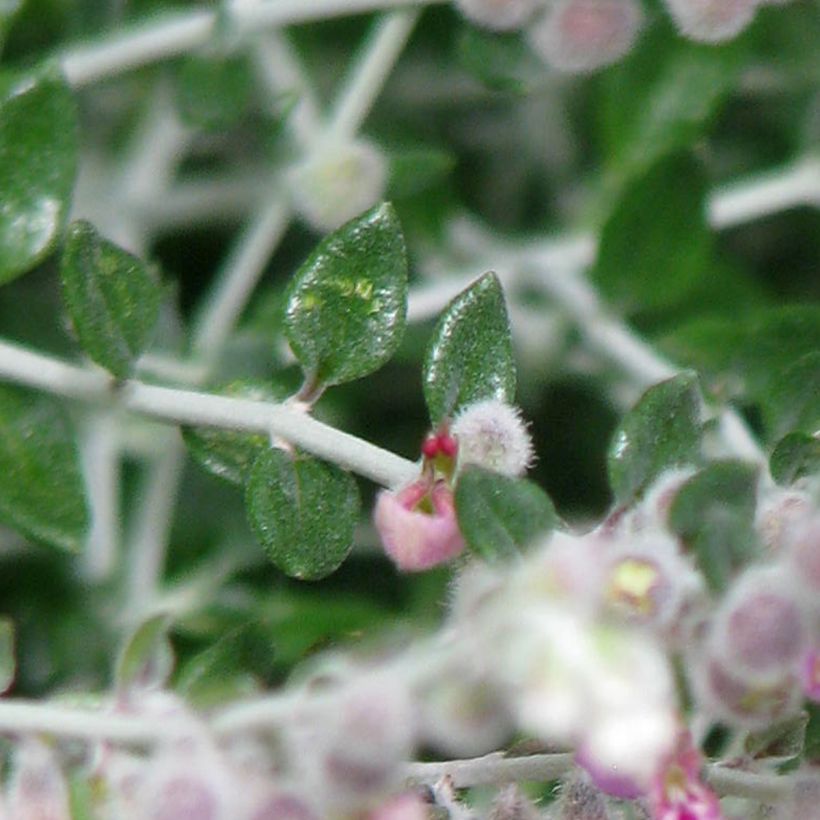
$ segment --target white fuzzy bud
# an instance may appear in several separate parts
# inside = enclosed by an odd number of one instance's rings
[[[480,26],[499,31],[520,28],[530,19],[537,8],[543,4],[543,0],[456,0],[456,5],[466,18]]]
[[[715,43],[735,37],[753,20],[758,4],[758,0],[665,0],[666,5],[680,32],[687,37],[700,42]]]
[[[316,149],[305,161],[291,170],[288,179],[294,208],[315,230],[323,232],[332,231],[377,203],[383,197],[388,175],[388,164],[382,152],[371,143],[362,139],[344,143],[329,143]]]
[[[518,409],[499,400],[489,399],[465,407],[455,418],[451,427],[451,432],[458,442],[459,465],[476,465],[509,476],[521,476],[533,461],[533,449],[530,435]]]
[[[635,43],[643,21],[643,15],[640,5],[634,0],[557,0],[544,17],[529,30],[529,41],[532,48],[546,63],[561,71],[570,72],[586,72],[593,71],[615,62],[627,54]]]
[[[69,797],[66,782],[57,760],[50,748],[41,742],[33,740],[25,740],[16,751],[11,775],[8,785],[8,804],[10,816],[17,820],[70,820]]]

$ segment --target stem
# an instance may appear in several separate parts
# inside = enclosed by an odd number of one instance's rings
[[[119,502],[120,482],[119,424],[114,411],[109,408],[91,414],[86,423],[86,428],[81,447],[85,478],[91,510],[91,525],[82,559],[85,576],[92,582],[105,581],[115,569],[120,543],[120,506]]]
[[[88,370],[45,355],[32,352],[12,343],[0,341],[0,377],[69,398],[104,403],[119,401],[122,407],[145,416],[176,424],[207,426],[278,436],[317,456],[352,470],[384,486],[397,487],[411,480],[418,471],[417,465],[377,446],[329,426],[285,405],[225,397],[199,392],[148,385],[138,381],[127,382],[118,389],[106,374],[98,370]]]
[[[149,465],[142,496],[137,508],[135,530],[129,546],[130,551],[127,584],[126,621],[130,623],[137,620],[150,606],[157,591],[164,569],[166,546],[174,512],[180,477],[184,463],[185,450],[177,432],[173,431],[172,437],[165,431],[166,444],[158,458]]]
[[[137,67],[194,50],[210,41],[218,12],[198,9],[191,11],[165,15],[160,19],[139,25],[123,33],[108,36],[98,41],[80,44],[59,52],[57,58],[70,83],[75,86],[83,86]],[[319,19],[400,7],[408,5],[407,0],[267,0],[263,2],[233,3],[232,14],[239,30],[248,33],[264,28],[272,28]],[[414,0],[414,5],[428,5],[446,0]]]
[[[222,268],[221,273],[200,312],[194,328],[192,349],[210,365],[218,354],[234,327],[273,252],[284,235],[290,221],[290,207],[277,195],[264,206],[244,231]]]
[[[326,136],[333,141],[351,139],[360,128],[411,34],[419,15],[419,11],[399,11],[386,16],[379,22],[363,47],[361,54],[339,93],[330,120],[329,132]]]
[[[413,783],[431,785],[448,776],[452,779],[454,788],[465,788],[484,785],[500,785],[517,781],[529,781],[542,782],[556,779],[570,771],[574,764],[572,753],[547,754],[518,757],[506,757],[501,751],[478,758],[429,763],[411,763],[406,766],[404,772],[405,779]]]

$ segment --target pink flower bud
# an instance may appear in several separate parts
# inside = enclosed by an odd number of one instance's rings
[[[590,72],[615,62],[627,54],[635,43],[642,24],[643,17],[640,5],[634,0],[557,0],[543,18],[529,30],[530,45],[546,62],[559,70],[569,72]]]
[[[495,30],[510,30],[518,28],[525,24],[532,15],[536,8],[542,4],[543,0],[456,0],[456,4],[465,17],[478,25]]]
[[[69,796],[66,782],[57,760],[50,748],[41,742],[33,740],[24,740],[16,751],[11,775],[8,785],[8,803],[10,816],[17,820],[70,820]]]
[[[807,633],[802,610],[789,587],[789,578],[777,568],[747,571],[732,590],[716,616],[712,641],[713,653],[724,660],[728,667],[736,669],[738,675],[754,682],[780,678],[791,668],[800,656],[806,645]]]
[[[452,491],[444,482],[436,482],[431,488],[428,481],[421,479],[394,493],[383,490],[378,496],[374,511],[374,522],[387,553],[402,571],[421,571],[450,560],[460,554],[464,547],[464,542],[458,527]]]
[[[429,816],[428,807],[416,793],[405,793],[391,799],[367,815],[367,820],[428,820]]]
[[[582,746],[578,751],[575,758],[576,762],[589,776],[593,785],[588,788],[599,794],[603,793],[621,799],[629,800],[639,798],[643,792],[641,784],[631,775],[622,771],[615,765],[604,765],[591,755],[586,747]],[[591,802],[588,795],[585,795],[586,802]],[[570,813],[569,817],[576,817]],[[583,817],[586,815],[577,815]]]
[[[305,800],[298,796],[282,792],[275,792],[259,800],[249,814],[248,820],[319,820],[318,816]]]
[[[752,21],[758,4],[758,0],[665,0],[668,10],[682,34],[696,41],[714,43],[733,38],[738,34]]]
[[[660,768],[658,774],[654,779],[647,796],[647,800],[652,817],[656,820],[723,820],[717,795],[700,779],[700,771],[703,764],[700,754],[694,746],[689,731],[683,731],[680,735],[677,747]]]

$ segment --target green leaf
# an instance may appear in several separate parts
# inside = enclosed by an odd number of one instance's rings
[[[460,64],[488,88],[495,91],[525,94],[547,76],[547,70],[541,61],[531,52],[520,33],[494,33],[472,27],[465,27],[460,34],[456,46],[456,55]]]
[[[334,572],[346,558],[352,548],[354,531],[359,511],[359,497],[356,482],[350,474],[334,466],[303,455],[293,456],[277,448],[271,448],[259,455],[250,472],[246,487],[246,509],[251,527],[273,563],[287,575],[304,580],[317,580]]]
[[[135,362],[147,345],[157,321],[162,297],[161,285],[154,271],[140,260],[102,237],[91,224],[85,221],[75,221],[68,228],[60,269],[64,301],[81,345],[90,358],[122,380],[132,375]]]
[[[478,467],[468,467],[459,477],[455,497],[459,527],[469,547],[487,560],[509,560],[521,554],[535,539],[548,533],[558,525],[558,517],[550,498],[539,486],[525,479],[510,478]]]
[[[706,270],[711,241],[705,218],[704,205],[707,187],[700,165],[687,155],[678,155],[660,162],[643,175],[632,180],[620,196],[602,231],[598,254],[592,277],[607,296],[627,310],[664,308],[676,303],[697,285]]]
[[[424,397],[434,426],[463,406],[484,399],[494,398],[509,402],[513,402],[516,386],[516,375],[508,317],[501,285],[495,273],[487,273],[454,298],[445,309],[438,321],[425,356],[423,378]]]
[[[174,660],[173,653],[168,637],[170,618],[167,613],[160,613],[150,617],[141,623],[129,636],[119,652],[115,667],[115,685],[119,693],[164,684],[172,671]]]
[[[264,636],[259,624],[249,623],[231,630],[212,645],[189,660],[181,672],[175,688],[194,706],[206,709],[227,701],[256,694],[260,691],[263,677],[269,675],[273,667],[274,646]]]
[[[659,21],[649,31],[645,32],[631,56],[602,75],[600,90],[601,125],[611,170],[618,179],[625,179],[652,165],[661,157],[692,145],[705,130],[709,121],[722,102],[735,87],[737,76],[744,64],[745,43],[738,40],[720,46],[702,45],[680,37],[668,21]]]
[[[70,89],[62,77],[53,71],[34,77],[26,77],[10,84],[0,98],[0,189],[3,203],[0,209],[0,283],[7,282],[24,273],[47,255],[58,238],[66,219],[76,172],[78,149],[78,134],[76,105]]]
[[[183,439],[197,462],[209,472],[233,484],[243,485],[256,458],[270,447],[270,438],[264,435],[204,427],[184,427],[182,431]],[[216,388],[212,392],[222,395],[261,401],[279,401],[285,397],[284,392],[267,383],[244,380],[238,380]]]
[[[374,371],[388,361],[398,347],[404,330],[407,296],[407,259],[401,228],[393,207],[388,203],[383,203],[359,217],[347,223],[324,239],[298,271],[289,286],[285,323],[285,333],[295,355],[309,376],[322,384],[333,385],[357,379]]]
[[[417,195],[439,183],[451,173],[456,164],[456,158],[451,152],[433,148],[417,148],[392,152],[390,156],[390,169],[388,191],[388,198],[397,200],[406,197]]]
[[[770,470],[773,478],[778,484],[788,486],[804,476],[820,475],[820,439],[798,432],[787,435],[778,442],[770,458]]]
[[[669,356],[699,369],[710,381],[710,386],[721,395],[734,394],[765,403],[783,374],[801,358],[820,350],[820,307],[812,304],[771,308],[737,316],[731,323],[724,318],[700,318],[688,322],[660,341],[661,347]]]
[[[0,617],[0,694],[4,693],[10,688],[14,681],[16,670],[15,641],[15,634],[14,625],[11,619],[6,617]]]
[[[669,512],[669,527],[681,537],[696,557],[700,568],[712,590],[718,592],[725,590],[735,572],[749,562],[759,552],[759,544],[753,526],[756,502],[757,470],[745,462],[727,460],[712,462],[684,484],[676,495]]]
[[[177,75],[177,100],[181,117],[186,123],[196,128],[212,130],[225,129],[237,123],[248,110],[252,99],[254,88],[252,68],[245,54],[232,54],[211,53],[192,55],[183,60]]]
[[[0,520],[38,540],[71,552],[79,552],[83,545],[88,522],[84,483],[81,475],[73,433],[61,405],[49,398],[0,385]]]
[[[701,425],[699,419],[701,398],[696,375],[689,370],[647,389],[635,406],[622,420],[615,432],[608,452],[608,472],[611,485],[617,500],[622,503],[630,500],[666,469],[676,466],[695,463],[700,455]]]
[[[775,373],[768,389],[761,396],[767,425],[775,437],[792,431],[796,432],[813,433],[820,429],[820,350],[815,350],[799,358],[789,367]]]

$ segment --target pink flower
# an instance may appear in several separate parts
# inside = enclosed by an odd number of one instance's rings
[[[408,792],[391,799],[367,815],[367,820],[425,820],[429,817],[427,808],[421,798],[416,794]]]
[[[445,562],[457,556],[464,549],[464,542],[457,524],[452,490],[442,480],[430,485],[429,480],[422,478],[394,493],[383,491],[378,496],[374,511],[374,522],[387,553],[402,571],[421,571]]]
[[[805,696],[810,700],[815,702],[820,703],[820,648],[815,648],[807,652],[801,664],[800,673],[800,679]]]
[[[724,820],[717,796],[700,778],[702,760],[698,750],[694,747],[689,731],[684,731],[680,734],[676,750],[660,769],[651,786],[647,795],[647,801],[652,820]]]

